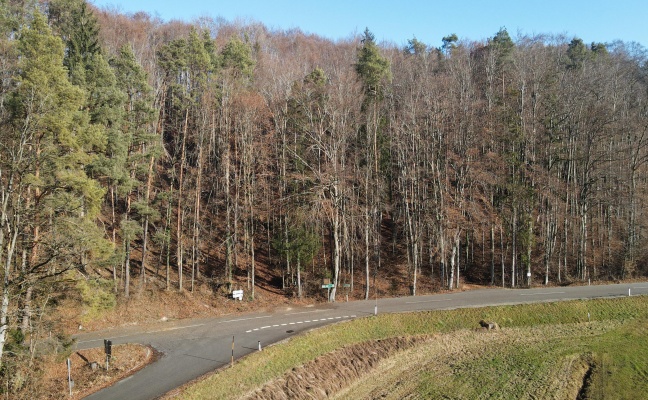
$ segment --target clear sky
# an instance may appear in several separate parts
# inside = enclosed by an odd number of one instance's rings
[[[492,37],[501,27],[505,27],[514,40],[519,33],[530,35],[545,33],[566,35],[568,39],[579,36],[585,43],[598,42],[611,42],[618,39],[627,42],[636,42],[648,48],[648,0],[413,0],[176,0],[89,0],[99,7],[110,6],[127,13],[145,11],[164,20],[177,19],[189,21],[202,16],[221,17],[231,22],[237,19],[258,21],[272,29],[284,29],[298,28],[307,33],[313,33],[333,40],[346,38],[355,33],[362,33],[366,26],[373,32],[377,40],[403,45],[413,37],[431,46],[440,47],[442,37],[455,32],[460,39],[480,40]]]

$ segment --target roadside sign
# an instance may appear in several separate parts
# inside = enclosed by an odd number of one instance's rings
[[[232,292],[232,297],[233,299],[237,299],[240,301],[242,301],[244,292],[243,290],[235,290],[233,291]]]
[[[335,285],[330,283],[328,284],[323,284],[322,286],[323,290],[324,288],[329,289],[336,287],[335,286]]]
[[[112,341],[110,340],[104,340],[105,355],[106,354],[109,358],[112,354]]]
[[[348,288],[350,288],[351,285],[349,284],[343,284],[343,287]]]

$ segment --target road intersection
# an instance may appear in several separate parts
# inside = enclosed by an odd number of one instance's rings
[[[281,341],[305,331],[333,323],[371,316],[377,311],[383,313],[410,312],[501,305],[640,295],[648,295],[648,282],[626,284],[522,289],[497,289],[493,288],[432,295],[322,304],[317,306],[247,314],[236,317],[204,318],[160,323],[148,328],[132,327],[80,334],[76,336],[76,349],[84,349],[103,346],[103,339],[112,340],[113,344],[137,343],[151,346],[162,354],[158,360],[131,376],[86,398],[93,400],[122,399],[154,399],[202,375],[226,366],[231,362],[233,341],[235,359],[259,350],[259,345],[266,346]]]

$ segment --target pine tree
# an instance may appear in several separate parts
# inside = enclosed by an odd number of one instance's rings
[[[5,290],[17,280],[25,287],[23,303],[23,336],[30,333],[30,305],[33,286],[44,280],[53,279],[64,271],[75,268],[86,270],[96,260],[107,254],[106,246],[94,221],[99,211],[104,191],[97,182],[86,175],[86,166],[92,163],[97,154],[105,145],[105,136],[90,125],[88,113],[82,110],[84,99],[83,91],[70,83],[63,62],[63,42],[53,35],[43,15],[36,11],[29,25],[21,29],[19,42],[20,62],[16,88],[9,101],[11,113],[11,130],[6,142],[9,153],[1,158],[11,161],[7,170],[10,176],[6,209],[14,213],[11,217],[3,211],[4,223],[12,223],[11,232],[25,232],[18,242],[13,236],[10,251],[2,255],[5,266]],[[25,250],[19,279],[10,273],[11,258]],[[0,332],[0,360],[6,335],[7,321],[4,310]]]
[[[145,72],[137,62],[130,46],[123,46],[120,50],[118,57],[112,60],[111,64],[116,74],[117,86],[126,96],[123,109],[124,117],[118,130],[120,135],[125,141],[126,152],[122,167],[129,179],[138,189],[138,196],[130,203],[134,218],[141,224],[142,244],[142,256],[140,272],[140,280],[142,287],[145,282],[145,277],[149,224],[159,219],[159,212],[150,206],[153,167],[160,150],[158,134],[151,133],[154,129],[155,116],[153,107],[152,90],[148,84]]]

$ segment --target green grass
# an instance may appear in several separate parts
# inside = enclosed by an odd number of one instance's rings
[[[556,366],[553,360],[563,360],[576,354],[590,353],[596,367],[593,371],[591,391],[602,394],[601,398],[633,398],[631,393],[647,393],[645,383],[636,383],[637,379],[647,382],[648,339],[646,329],[648,318],[648,296],[638,296],[629,298],[605,299],[451,310],[401,314],[387,314],[359,319],[313,331],[276,346],[271,346],[236,363],[234,367],[223,370],[192,386],[182,394],[182,398],[194,399],[211,398],[228,399],[252,390],[296,367],[343,346],[378,339],[401,336],[443,333],[476,328],[480,319],[496,320],[503,328],[519,328],[588,322],[588,312],[592,321],[616,321],[620,327],[606,334],[573,340],[562,338],[554,341],[549,345],[527,346],[521,349],[515,346],[499,349],[488,359],[470,360],[454,365],[450,380],[440,387],[434,374],[421,373],[417,377],[418,393],[424,398],[450,396],[457,387],[462,387],[468,398],[478,398],[485,385],[496,388],[507,382],[527,379],[529,375],[517,376],[492,375],[493,368],[509,371],[521,370],[540,376],[551,371]],[[620,393],[617,382],[627,385],[627,397],[610,396],[609,393]],[[506,395],[516,397],[515,385],[508,383],[512,391]],[[606,378],[611,373],[615,378]]]
[[[586,394],[588,399],[607,399],[611,398],[624,399],[645,399],[648,393],[648,319],[638,319],[604,335],[590,346],[593,353],[594,369],[590,387]]]
[[[592,324],[604,328],[605,333],[589,332],[589,326],[585,324],[573,325],[573,336],[561,337],[551,325],[541,329],[545,336],[520,344],[504,344],[496,347],[481,349],[480,356],[461,359],[447,367],[436,368],[435,373],[415,374],[412,379],[416,388],[413,392],[420,398],[444,398],[487,399],[560,398],[557,388],[572,377],[559,374],[569,363],[579,362],[592,368],[592,374],[584,393],[586,399],[644,399],[648,390],[648,319],[640,317],[621,321],[618,325],[613,320]],[[573,384],[582,385],[581,376]],[[528,331],[522,328],[519,333],[523,334]]]

